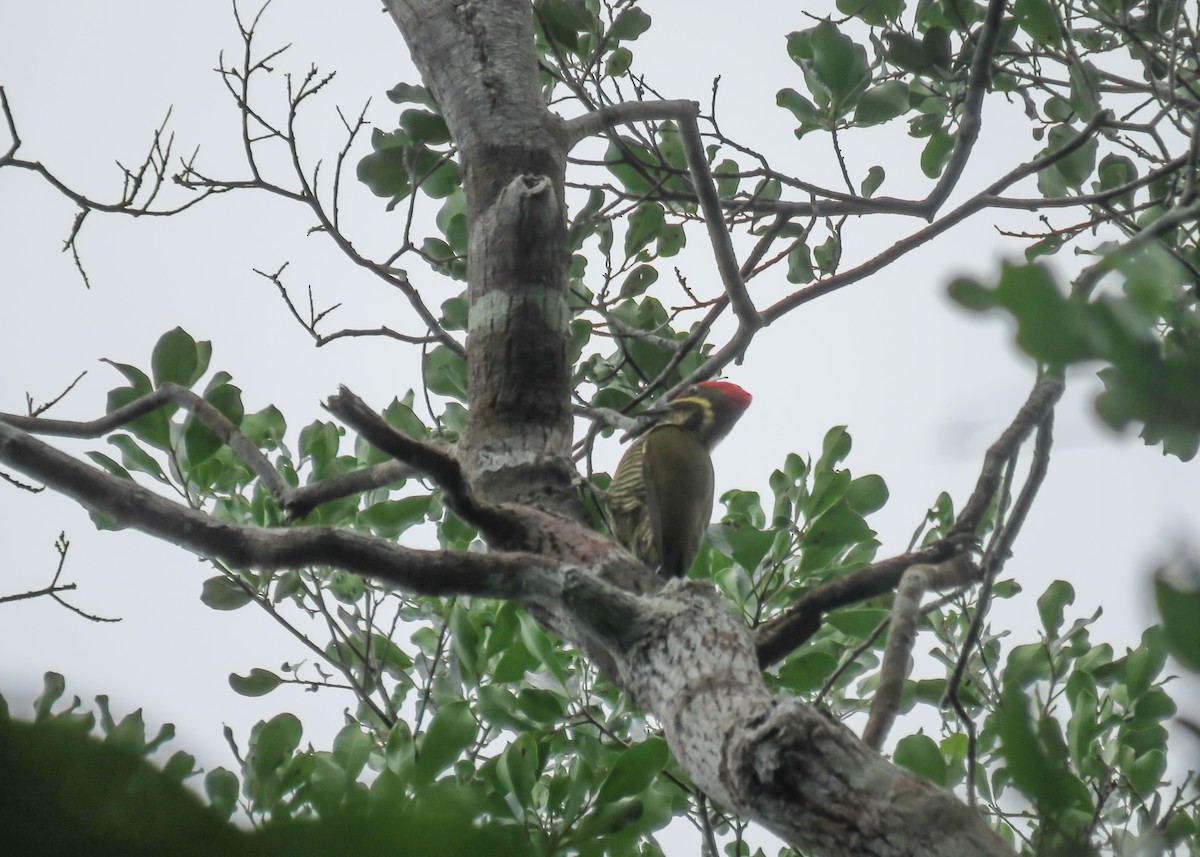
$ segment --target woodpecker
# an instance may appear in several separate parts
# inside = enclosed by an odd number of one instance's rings
[[[667,578],[687,575],[709,522],[714,496],[714,478],[710,452],[731,429],[752,401],[750,394],[731,382],[709,381],[692,385],[663,407],[648,412],[659,419],[631,445],[619,463],[606,497],[615,538],[648,566]]]

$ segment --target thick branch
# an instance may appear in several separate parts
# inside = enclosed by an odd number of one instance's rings
[[[0,461],[32,477],[123,526],[129,526],[202,555],[219,557],[237,566],[276,569],[330,565],[397,585],[411,592],[428,595],[468,594],[504,598],[520,597],[528,584],[549,569],[544,558],[526,553],[425,551],[404,548],[386,540],[332,527],[258,528],[229,523],[173,502],[127,480],[117,478],[85,464],[6,423],[0,421]]]

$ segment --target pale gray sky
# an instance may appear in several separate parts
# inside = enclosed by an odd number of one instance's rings
[[[31,175],[5,169],[0,183],[0,410],[22,411],[27,390],[38,402],[54,396],[83,368],[90,374],[52,416],[86,419],[103,412],[105,391],[121,382],[101,356],[146,367],[154,341],[175,324],[214,344],[213,368],[231,372],[249,411],[275,402],[295,429],[325,415],[317,404],[344,382],[378,407],[420,382],[414,351],[385,341],[346,340],[316,351],[254,267],[273,271],[286,261],[298,295],[311,282],[324,305],[341,301],[340,324],[417,329],[401,299],[347,263],[323,236],[305,236],[312,219],[292,204],[252,195],[227,195],[171,221],[91,216],[79,242],[93,285],[87,291],[61,247],[74,215],[72,206]],[[939,490],[949,490],[960,507],[976,478],[982,453],[1011,419],[1033,382],[1033,366],[1013,350],[1005,323],[960,313],[945,297],[945,283],[962,272],[991,277],[1001,258],[1019,258],[1021,247],[1001,241],[985,213],[866,282],[812,303],[761,334],[732,377],[755,394],[754,406],[716,456],[719,489],[746,486],[767,493],[767,477],[789,451],[817,454],[826,428],[845,423],[854,437],[851,471],[884,475],[893,498],[872,520],[888,554],[900,551]],[[124,619],[117,625],[91,624],[46,600],[0,607],[0,690],[19,713],[48,669],[65,673],[69,691],[85,698],[108,692],[118,713],[144,705],[148,722],[172,721],[180,732],[174,745],[195,753],[203,766],[232,763],[220,734],[227,722],[243,740],[255,720],[292,709],[318,747],[333,734],[350,699],[286,688],[256,700],[240,697],[227,686],[227,673],[303,658],[299,645],[254,609],[219,614],[199,604],[200,583],[213,572],[188,554],[136,533],[97,533],[79,507],[49,492],[33,497],[0,483],[0,594],[46,584],[55,566],[54,539],[64,529],[72,544],[64,578],[81,586],[71,599],[86,611]],[[165,5],[144,0],[39,4],[0,0],[0,74],[24,139],[22,157],[42,160],[63,179],[101,199],[119,192],[115,160],[134,166],[170,105],[179,155],[201,145],[200,163],[215,175],[240,176],[237,116],[213,69],[219,50],[236,57],[241,49],[228,4]],[[1056,577],[1073,581],[1079,597],[1070,618],[1105,609],[1091,636],[1123,649],[1152,619],[1145,572],[1177,542],[1200,529],[1195,469],[1100,427],[1090,411],[1094,381],[1077,376],[1058,412],[1054,458],[1045,486],[1008,569],[1026,589],[1021,599],[996,605],[993,623],[1017,626],[1022,641],[1036,636],[1035,597]],[[709,101],[712,77],[722,75],[719,112],[725,132],[771,155],[779,167],[836,187],[834,162],[816,148],[816,134],[797,144],[790,115],[773,104],[777,88],[802,85],[784,50],[784,34],[812,25],[793,3],[744,4],[740,15],[698,16],[673,3],[646,3],[657,25],[633,46],[638,67],[664,96]],[[342,141],[335,105],[353,114],[371,97],[370,119],[387,130],[400,112],[383,95],[398,80],[416,81],[398,31],[376,4],[277,0],[261,27],[260,49],[293,43],[277,67],[303,73],[312,61],[338,77],[305,116],[306,158],[331,161]],[[930,183],[912,170],[914,146],[896,123],[842,140],[858,178],[874,163],[889,165],[885,194],[920,196]],[[978,189],[1036,147],[1016,113],[989,99],[977,154],[960,187]],[[351,181],[346,228],[368,251],[383,254],[396,244],[403,218]],[[875,218],[848,227],[847,263],[862,260],[920,224]],[[696,231],[681,263],[693,287],[717,279]],[[762,304],[791,290],[781,267],[753,284]],[[435,296],[452,290],[414,260],[409,274]],[[280,110],[285,99],[279,78],[252,96]],[[597,466],[611,465],[620,453],[615,441],[606,445]],[[65,445],[76,452],[107,446],[97,442]]]

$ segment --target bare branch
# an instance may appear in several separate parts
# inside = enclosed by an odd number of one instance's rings
[[[105,623],[121,622],[121,618],[107,618],[88,613],[63,599],[59,593],[77,590],[77,584],[59,584],[70,543],[66,538],[65,533],[61,533],[54,544],[59,557],[53,579],[49,585],[40,589],[22,593],[0,597],[0,604],[30,599],[38,597],[49,597],[63,607],[90,621]]]
[[[255,268],[254,272],[267,279],[275,285],[289,311],[299,324],[313,339],[318,348],[340,338],[378,336],[389,338],[411,344],[425,344],[439,341],[437,337],[432,335],[418,336],[400,333],[385,326],[370,330],[360,329],[343,329],[330,334],[322,334],[317,331],[317,325],[342,304],[336,304],[318,313],[312,310],[307,321],[301,316],[282,281],[282,273],[288,267],[286,263],[273,273],[268,273]],[[310,285],[310,305],[312,301],[312,291]]]
[[[86,369],[78,374],[72,382],[56,396],[48,401],[35,407],[31,397],[26,393],[26,398],[28,415],[32,417],[36,417],[47,411],[63,399],[79,382],[87,374]]]

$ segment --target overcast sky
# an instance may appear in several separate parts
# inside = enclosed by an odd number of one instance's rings
[[[386,341],[346,340],[318,350],[290,318],[271,285],[252,272],[288,263],[297,294],[312,283],[320,304],[344,303],[337,324],[418,330],[402,300],[344,260],[296,205],[252,195],[226,195],[171,221],[91,216],[78,243],[93,286],[87,290],[61,246],[74,216],[73,206],[32,175],[4,169],[0,181],[0,411],[24,411],[26,391],[38,402],[53,397],[85,368],[89,375],[51,416],[86,419],[103,413],[105,392],[122,381],[99,357],[146,366],[158,336],[178,324],[215,347],[211,368],[231,371],[249,411],[275,402],[295,429],[324,415],[318,403],[344,382],[378,408],[420,381],[414,352]],[[1034,366],[1015,352],[1005,322],[964,314],[944,297],[947,281],[964,272],[993,278],[1001,258],[1019,258],[1022,247],[1002,241],[986,213],[865,282],[807,305],[757,337],[743,365],[728,374],[754,394],[754,405],[716,456],[718,486],[767,490],[767,476],[791,451],[816,455],[827,427],[846,423],[854,439],[850,470],[884,475],[892,494],[888,507],[870,520],[885,544],[881,556],[900,551],[940,490],[949,490],[960,507],[977,477],[981,455],[1011,419],[1034,381]],[[64,579],[80,585],[70,600],[89,613],[122,618],[118,625],[92,624],[44,599],[0,608],[0,690],[18,712],[39,691],[44,670],[63,671],[73,694],[110,694],[116,713],[144,706],[148,723],[175,722],[181,735],[173,745],[195,753],[203,766],[232,765],[219,728],[228,722],[243,741],[254,721],[286,709],[298,713],[317,747],[335,730],[350,699],[286,688],[260,699],[244,699],[228,688],[227,674],[303,658],[299,645],[259,612],[216,613],[199,604],[200,583],[213,572],[189,554],[136,533],[98,533],[78,506],[48,492],[33,497],[0,482],[0,595],[45,586],[54,571],[54,538],[63,530],[72,543]],[[71,185],[105,200],[120,193],[116,161],[134,166],[169,107],[180,155],[200,146],[199,163],[218,176],[240,177],[237,115],[214,70],[220,50],[236,57],[241,49],[228,4],[189,4],[186,15],[150,1],[38,3],[0,0],[0,74],[23,138],[22,157],[40,160]],[[1056,577],[1073,581],[1079,597],[1068,620],[1105,609],[1092,635],[1123,650],[1152,619],[1146,576],[1155,563],[1200,527],[1194,463],[1186,465],[1100,427],[1090,408],[1096,384],[1085,374],[1074,376],[1057,418],[1054,454],[1047,482],[1007,569],[1026,589],[1021,599],[996,605],[993,624],[1015,626],[1021,641],[1035,638],[1034,598]],[[836,187],[833,161],[793,137],[791,116],[773,104],[779,87],[803,85],[783,46],[785,33],[812,25],[796,4],[762,2],[735,16],[687,14],[681,4],[648,3],[657,26],[633,46],[638,67],[664,96],[709,101],[713,76],[722,75],[719,113],[725,132],[776,158],[778,168]],[[389,130],[400,112],[383,95],[397,81],[417,82],[399,33],[377,4],[278,0],[263,21],[260,50],[293,43],[277,67],[301,73],[313,62],[338,78],[304,118],[305,157],[331,161],[342,141],[335,105],[355,114],[370,97],[370,120]],[[851,168],[860,178],[873,163],[889,165],[884,194],[922,196],[930,184],[915,171],[915,146],[898,122],[843,140]],[[961,188],[979,188],[1036,150],[1016,110],[989,98],[979,147]],[[384,255],[397,244],[404,217],[351,181],[346,230],[371,254]],[[920,225],[900,218],[873,218],[849,227],[845,262],[858,262]],[[681,262],[692,286],[718,282],[710,255],[695,251]],[[408,271],[437,307],[453,290],[414,260]],[[753,285],[761,306],[790,291],[781,267]],[[276,111],[285,103],[281,79],[251,94]],[[614,439],[599,454],[598,466],[612,465],[620,451]],[[105,443],[64,444],[78,453]]]

